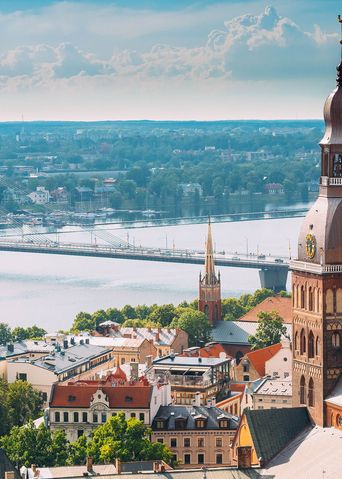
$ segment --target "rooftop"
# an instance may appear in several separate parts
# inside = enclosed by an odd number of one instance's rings
[[[204,430],[211,430],[220,429],[219,420],[228,420],[228,428],[224,429],[236,430],[238,425],[238,418],[223,411],[223,410],[216,407],[194,406],[181,406],[175,405],[171,406],[161,406],[158,411],[152,424],[152,429],[157,431],[156,422],[161,419],[165,421],[165,429],[170,430],[180,429],[176,425],[176,419],[183,419],[185,422],[185,430],[193,430],[197,429],[195,423],[196,418],[205,419],[205,425]]]
[[[32,365],[43,368],[58,374],[67,371],[87,362],[90,360],[111,352],[111,348],[105,348],[105,347],[87,344],[77,345],[59,351],[55,351],[48,356],[45,356],[41,358],[29,361]],[[17,358],[15,362],[28,362],[28,360]]]
[[[233,359],[227,355],[224,348],[221,344],[212,342],[207,344],[201,348],[197,347],[189,348],[183,351],[181,356],[186,357],[198,357],[207,358],[212,357],[221,358],[225,358]]]
[[[276,311],[279,315],[285,321],[283,323],[292,324],[292,302],[291,298],[284,297],[278,296],[273,297],[269,297],[264,300],[253,308],[238,320],[241,321],[249,321],[254,322],[258,320],[258,313],[262,312],[269,312]]]
[[[109,327],[109,334],[113,337],[129,337],[133,338],[142,339],[152,340],[153,342],[162,346],[171,346],[179,333],[179,330],[175,328],[145,328],[141,327],[137,328],[129,327],[123,327],[115,323],[107,324],[111,322],[106,321],[98,326]],[[187,335],[183,331],[182,334]]]
[[[278,343],[255,351],[249,352],[245,355],[258,373],[261,377],[265,376],[265,366],[266,362],[274,356],[282,347],[282,343]],[[243,364],[243,357],[241,361]]]
[[[211,358],[193,357],[186,357],[174,354],[174,356],[169,355],[164,357],[155,359],[153,362],[153,366],[180,366],[205,368],[222,365],[230,361],[226,358],[217,358],[209,357]]]
[[[6,346],[0,346],[0,357],[4,358],[8,357],[15,356],[31,352],[38,353],[45,353],[47,354],[54,349],[51,345],[47,343],[43,340],[27,340],[23,341],[18,341],[11,344],[7,344]],[[13,346],[13,351],[11,351],[11,346]]]
[[[238,321],[217,321],[212,331],[212,337],[213,341],[223,344],[249,345],[248,337],[255,334],[258,326],[258,322]],[[284,324],[287,329],[287,333],[291,338],[292,334],[292,326],[289,324]]]
[[[254,393],[260,395],[260,394],[264,395],[279,396],[292,396],[292,381],[275,380],[271,379],[265,379],[263,383],[259,387],[254,390]]]

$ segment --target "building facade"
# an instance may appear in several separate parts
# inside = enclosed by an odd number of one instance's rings
[[[212,239],[210,218],[209,218],[207,241],[206,241],[205,264],[204,276],[200,272],[199,283],[199,298],[198,307],[199,311],[204,312],[211,324],[222,319],[221,298],[221,286],[220,273],[216,276],[215,270],[213,244]]]
[[[164,443],[173,453],[173,459],[179,462],[182,467],[189,467],[208,466],[213,467],[218,466],[231,465],[232,461],[231,452],[231,447],[238,424],[237,418],[230,415],[215,407],[208,407],[169,406],[165,407],[160,407],[152,424],[152,441]]]
[[[337,68],[337,86],[327,99],[324,106],[325,134],[320,143],[321,151],[321,171],[319,196],[303,222],[298,241],[298,258],[291,263],[293,288],[293,406],[306,405],[315,423],[321,426],[327,425],[325,399],[332,394],[342,373],[342,235],[341,231],[342,211],[342,62]]]

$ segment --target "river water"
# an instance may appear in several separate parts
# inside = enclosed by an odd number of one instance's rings
[[[183,300],[192,300],[197,297],[200,266],[194,265],[83,257],[74,257],[40,254],[0,252],[0,322],[5,322],[12,326],[28,326],[36,324],[51,332],[57,329],[69,328],[75,315],[80,311],[92,312],[110,307],[121,307],[126,304],[154,304],[172,303],[177,304]],[[256,252],[281,256],[289,256],[289,244],[295,256],[297,239],[302,218],[245,221],[230,223],[217,223],[212,225],[213,237],[216,250],[246,253]],[[185,225],[139,228],[128,230],[112,226],[111,233],[136,245],[190,249],[203,249],[207,228],[204,224]],[[252,292],[260,286],[258,270],[238,268],[221,267],[222,297],[237,296],[245,292]],[[70,233],[59,235],[63,241],[91,241],[90,233]]]

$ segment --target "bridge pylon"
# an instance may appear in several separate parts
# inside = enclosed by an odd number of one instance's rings
[[[286,286],[287,280],[288,270],[284,268],[268,268],[266,267],[259,270],[259,275],[262,288],[272,289],[276,292],[286,290]]]

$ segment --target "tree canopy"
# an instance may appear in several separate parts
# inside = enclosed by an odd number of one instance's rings
[[[279,343],[282,336],[287,336],[287,330],[283,323],[283,320],[276,311],[272,311],[271,313],[267,312],[260,312],[258,315],[258,326],[255,335],[250,335],[248,339],[249,343],[251,346],[252,350],[256,350]]]
[[[175,318],[171,323],[171,327],[179,328],[186,332],[187,332],[189,340],[189,346],[202,346],[206,343],[211,340],[211,327],[209,323],[206,315],[202,312],[194,310],[190,308],[182,308],[183,310],[180,315],[181,316]]]

